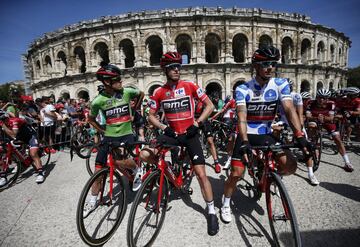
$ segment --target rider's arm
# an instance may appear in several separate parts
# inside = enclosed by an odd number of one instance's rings
[[[303,105],[298,105],[296,106],[295,106],[297,114],[298,114],[301,126],[304,126],[304,122],[303,109]]]
[[[140,109],[140,107],[141,107],[144,96],[144,92],[142,91],[140,91],[140,93],[138,97],[137,104],[135,105],[135,109]]]
[[[216,119],[219,115],[224,113],[229,107],[229,105],[228,107],[229,103],[225,105],[221,110],[222,111],[217,112],[214,116],[211,117],[211,119]]]
[[[150,109],[149,114],[148,120],[151,124],[157,128],[162,129],[160,130],[164,130],[167,126],[165,124],[161,123],[159,119],[158,119],[156,115],[157,113],[158,112],[153,109]]]
[[[5,124],[2,124],[2,128],[5,133],[12,138],[15,138],[18,132],[18,129],[12,129],[8,128]]]
[[[293,131],[295,134],[296,137],[297,135],[297,133],[302,133],[300,121],[299,117],[296,112],[294,108],[293,101],[291,100],[284,100],[282,101],[281,101],[285,114]]]
[[[205,122],[203,121],[207,120],[210,115],[213,111],[214,110],[214,106],[210,99],[207,97],[203,102],[205,106],[205,107],[198,119],[195,121],[198,123]]]
[[[238,123],[239,135],[242,141],[248,141],[247,130],[247,110],[246,105],[238,105],[236,108],[238,120]]]
[[[104,133],[104,129],[102,128],[101,128],[100,124],[96,121],[96,117],[89,115],[88,118],[88,123],[94,127],[99,133]]]

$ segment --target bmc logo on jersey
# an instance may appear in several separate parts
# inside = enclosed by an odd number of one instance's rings
[[[176,89],[175,92],[175,97],[184,96],[185,96],[185,89],[183,88],[178,88],[180,89]]]
[[[120,115],[120,116],[129,114],[129,105],[125,104],[127,105],[124,105],[110,109],[105,111],[106,118],[107,117],[115,115]]]
[[[197,89],[197,94],[200,99],[204,94],[203,90],[200,88]]]
[[[248,105],[247,110],[250,112],[255,112],[262,111],[260,112],[274,111],[276,108],[277,104],[275,103],[267,105],[263,104],[255,105],[256,104],[252,105]]]
[[[164,101],[162,102],[164,111],[171,111],[169,112],[178,111],[189,110],[190,108],[190,102],[189,97],[185,97],[183,98],[182,98],[174,100]]]

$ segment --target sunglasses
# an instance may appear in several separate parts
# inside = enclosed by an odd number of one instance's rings
[[[258,64],[263,68],[267,68],[271,66],[271,67],[275,67],[277,66],[277,62],[275,61],[267,61],[263,62],[257,62],[257,64]]]
[[[166,66],[164,66],[168,69],[172,70],[176,69],[180,70],[181,68],[181,64],[175,63],[174,64],[170,64]]]
[[[122,82],[121,77],[118,76],[116,77],[111,78],[112,81],[115,82]]]

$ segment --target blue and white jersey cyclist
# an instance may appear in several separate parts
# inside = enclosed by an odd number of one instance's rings
[[[288,81],[284,78],[271,78],[265,86],[261,87],[254,77],[252,80],[237,87],[235,94],[236,105],[246,105],[247,109],[247,133],[261,135],[271,133],[271,124],[276,115],[279,103],[286,100],[292,100],[290,88]]]

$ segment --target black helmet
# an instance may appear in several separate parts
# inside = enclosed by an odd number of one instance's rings
[[[9,117],[8,113],[6,111],[2,110],[0,110],[0,120],[3,120]]]
[[[101,64],[101,68],[96,72],[97,79],[102,82],[105,80],[110,79],[121,79],[121,71],[117,66],[110,64]]]
[[[278,49],[273,46],[266,46],[256,50],[253,54],[252,59],[252,63],[260,62],[265,61],[278,61],[280,58],[280,53]]]

